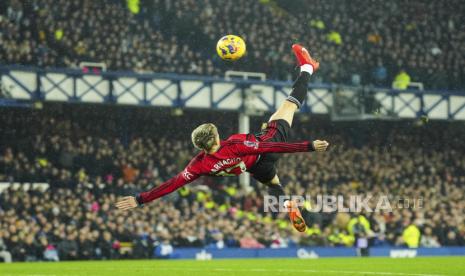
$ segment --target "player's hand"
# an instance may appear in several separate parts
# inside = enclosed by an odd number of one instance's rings
[[[123,198],[116,203],[116,207],[121,210],[128,210],[134,208],[135,208],[139,205],[138,204],[135,197],[133,196],[128,196]]]
[[[315,150],[315,151],[319,152],[326,151],[326,150],[329,145],[329,143],[327,141],[323,140],[317,140],[313,141],[313,146]]]

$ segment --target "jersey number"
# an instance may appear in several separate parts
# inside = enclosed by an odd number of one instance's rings
[[[235,165],[218,172],[214,175],[219,176],[233,176],[237,175],[233,173],[230,173],[235,169],[239,167],[242,173],[246,171],[246,166],[244,162],[242,160],[241,162]]]

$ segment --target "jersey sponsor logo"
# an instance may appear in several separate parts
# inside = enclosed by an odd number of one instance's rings
[[[244,145],[248,147],[251,147],[255,149],[258,149],[259,145],[259,143],[258,142],[250,141],[244,141]]]
[[[193,174],[186,170],[184,170],[183,174],[182,174],[184,179],[187,180],[191,180],[191,179],[193,176]]]

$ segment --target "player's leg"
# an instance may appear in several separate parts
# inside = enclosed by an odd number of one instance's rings
[[[313,60],[306,49],[299,45],[294,44],[292,48],[299,63],[301,72],[294,84],[292,91],[288,98],[284,101],[278,109],[270,118],[269,123],[264,125],[259,135],[255,136],[261,141],[284,142],[288,140],[295,111],[300,108],[306,97],[308,84],[311,74],[318,69],[319,63]],[[284,191],[277,175],[275,164],[280,157],[276,154],[263,154],[258,163],[248,170],[256,180],[268,186],[269,195],[274,196],[279,200],[279,197],[285,195]],[[291,222],[296,229],[301,232],[305,231],[306,227],[305,222],[295,202],[291,201],[286,202]]]
[[[284,189],[280,183],[275,164],[277,160],[277,156],[270,154],[266,154],[262,156],[259,162],[252,167],[249,171],[255,179],[261,183],[265,184],[268,188],[268,194],[273,197],[279,202],[283,202],[280,198],[283,198],[285,195]],[[288,200],[284,201],[285,206],[279,206],[280,208],[285,207],[287,209],[291,222],[296,230],[303,232],[306,230],[306,225],[304,220],[295,202]]]
[[[287,100],[286,99],[276,111],[270,118],[269,121],[273,121],[282,119],[286,121],[289,125],[289,126],[293,126],[292,125],[294,114],[297,109],[297,105]]]
[[[290,220],[296,230],[303,233],[306,229],[306,224],[304,219],[300,212],[298,207],[295,202],[291,200],[284,201],[285,207],[288,211]],[[263,184],[268,185],[268,194],[276,198],[280,202],[279,198],[285,196],[285,193],[281,184],[280,183],[279,178],[276,173],[275,176],[269,181]]]
[[[319,63],[314,60],[310,55],[308,51],[300,45],[294,44],[292,48],[300,66],[300,73],[296,81],[294,82],[292,91],[288,97],[281,105],[274,114],[270,117],[269,121],[277,120],[281,119],[286,121],[292,127],[293,117],[296,110],[301,107],[306,98],[307,94],[307,89],[311,74],[319,68]]]
[[[280,197],[285,196],[285,194],[283,188],[280,183],[278,175],[276,174],[271,180],[264,183],[268,188],[268,194],[278,199],[278,201]]]

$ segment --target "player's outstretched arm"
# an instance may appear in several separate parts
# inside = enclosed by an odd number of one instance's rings
[[[191,172],[186,169],[184,171],[160,185],[151,189],[151,190],[141,193],[135,196],[130,196],[124,197],[117,202],[115,206],[119,209],[124,210],[132,209],[141,205],[152,201],[165,195],[170,193],[187,184],[197,179],[200,175]]]
[[[291,143],[287,142],[272,142],[250,141],[241,141],[232,141],[234,149],[239,156],[242,155],[258,154],[267,153],[283,153],[304,152],[317,151],[319,152],[324,151],[328,148],[329,144],[327,141],[323,140],[296,142]]]

